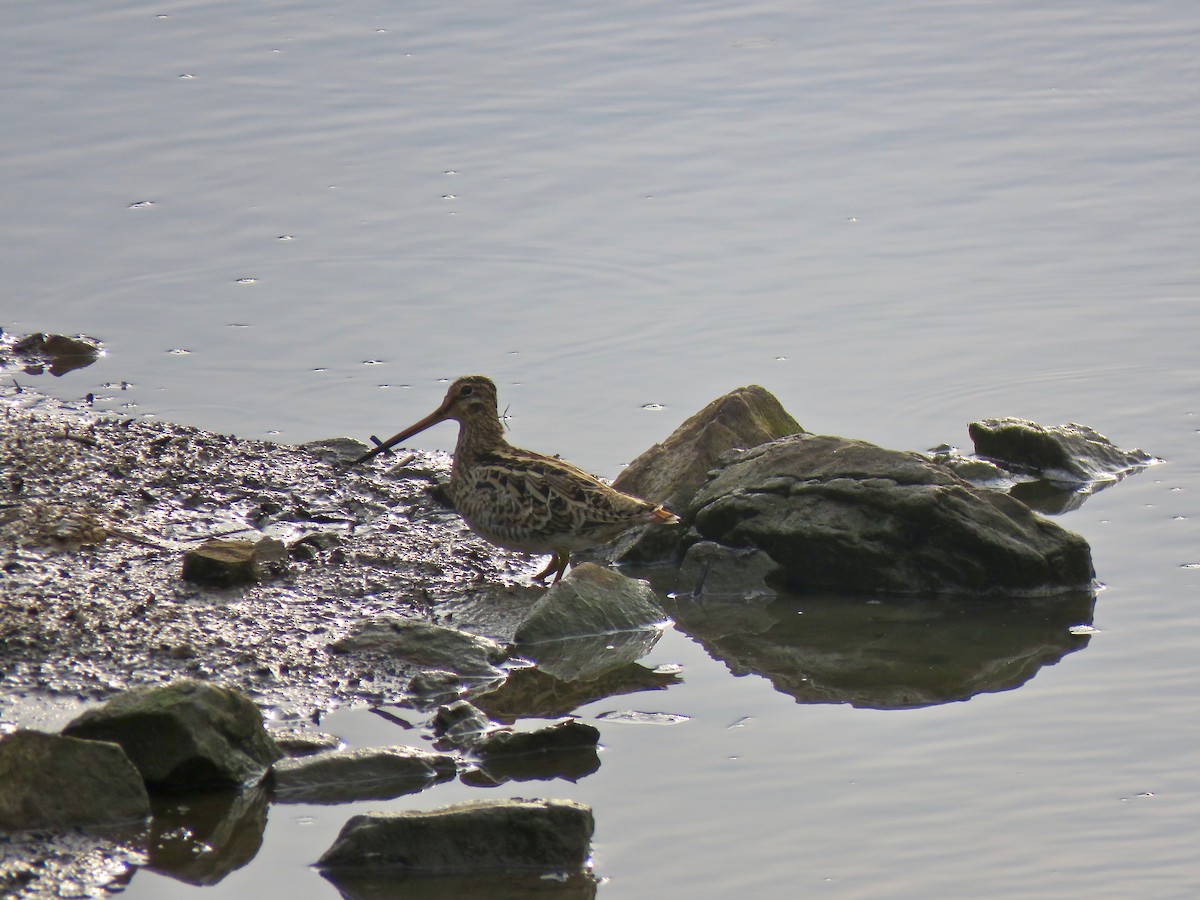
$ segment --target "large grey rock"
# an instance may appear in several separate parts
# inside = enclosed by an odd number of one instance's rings
[[[368,652],[382,653],[416,666],[447,670],[460,674],[489,674],[495,671],[494,665],[507,657],[506,649],[498,643],[487,638],[423,621],[389,616],[381,616],[358,623],[347,636],[331,644],[330,649],[337,653]]]
[[[277,802],[330,804],[368,800],[388,799],[419,791],[433,783],[451,778],[457,773],[457,763],[453,757],[404,746],[334,751],[308,757],[280,760],[273,768],[274,797]]]
[[[724,453],[734,449],[746,449],[777,438],[804,431],[773,395],[761,386],[752,385],[736,389],[716,399],[684,422],[664,441],[649,448],[630,463],[612,483],[616,489],[662,504],[673,512],[682,514],[705,481],[709,472]],[[653,563],[673,560],[684,532],[680,528],[642,527],[628,532],[602,554],[605,558],[630,563]]]
[[[1064,425],[1046,427],[1031,421],[1015,418],[985,419],[969,424],[968,429],[978,455],[1019,471],[1035,473],[1046,479],[1084,484],[1096,481],[1114,481],[1131,472],[1155,462],[1155,458],[1138,449],[1126,451],[1118,448],[1107,438],[1087,426],[1072,423]]]
[[[886,450],[862,441],[806,434],[784,438],[723,459],[714,477],[697,496],[687,514],[700,536],[727,546],[763,550],[783,571],[783,579],[791,589],[827,588],[887,592],[1042,592],[1089,587],[1094,574],[1086,540],[1040,517],[1011,497],[974,487],[918,454]]]
[[[83,740],[31,730],[19,730],[0,739],[0,832],[133,823],[146,819],[150,813],[149,798],[140,776],[122,749],[113,743]]]
[[[633,580],[613,570],[591,563],[583,563],[574,567],[568,575],[550,589],[529,611],[516,630],[515,641],[522,644],[648,628],[662,622],[666,617],[649,586],[644,582]]]
[[[541,871],[546,873],[580,871],[586,866],[594,824],[591,808],[572,800],[479,800],[428,811],[365,814],[352,817],[316,865],[324,869],[363,867],[388,867],[400,873],[504,872]]]
[[[283,754],[264,728],[261,714],[252,701],[232,690],[192,680],[181,680],[164,687],[138,689],[122,693],[97,708],[87,711],[67,725],[62,733],[75,737],[119,743],[151,790],[188,791],[237,786],[260,780],[270,765]]]
[[[679,426],[668,438],[645,451],[630,463],[612,483],[615,488],[666,506],[677,513],[686,508],[719,458],[730,449],[746,449],[774,439],[804,431],[773,395],[758,384],[736,389],[714,400]]]

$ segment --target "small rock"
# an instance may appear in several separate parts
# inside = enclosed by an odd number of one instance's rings
[[[1114,480],[1155,462],[1155,458],[1137,449],[1128,451],[1117,448],[1108,439],[1087,426],[1074,424],[1046,427],[1031,421],[1016,418],[986,419],[969,424],[968,429],[978,455],[1019,471],[1035,473],[1047,479],[1083,484],[1099,480]]]
[[[88,366],[95,362],[103,352],[101,342],[81,334],[74,337],[56,334],[33,333],[18,339],[12,346],[13,351],[27,361],[26,371],[30,374],[41,374],[42,366],[48,366],[51,374],[57,377],[70,371]]]
[[[308,756],[318,753],[339,749],[343,742],[336,735],[320,732],[296,729],[294,730],[271,731],[271,735],[282,752],[289,757],[299,757]]]
[[[433,719],[433,731],[440,739],[439,744],[445,747],[456,747],[466,749],[476,746],[492,725],[487,716],[466,700],[460,700],[445,706],[439,707]]]
[[[402,746],[333,751],[310,757],[280,760],[273,768],[274,795],[276,802],[330,804],[370,800],[384,800],[416,792],[435,782],[450,779],[457,773],[457,763],[453,757]]]
[[[168,686],[127,691],[74,719],[62,732],[70,736],[120,744],[151,790],[184,792],[223,787],[234,787],[260,780],[269,766],[283,754],[263,726],[262,717],[254,703],[235,691],[192,680],[180,680]]]
[[[213,587],[223,588],[256,582],[268,576],[279,574],[286,566],[288,555],[285,545],[277,539],[265,537],[257,541],[241,540],[209,539],[198,547],[185,552],[182,576],[185,580]]]
[[[391,616],[383,616],[362,621],[345,637],[330,644],[330,650],[339,653],[371,651],[381,652],[415,666],[438,668],[462,674],[492,674],[495,670],[493,664],[507,658],[505,647],[487,638],[418,620],[403,619]]]
[[[654,593],[645,582],[633,580],[615,571],[590,563],[582,563],[572,569],[564,579],[550,589],[529,611],[516,630],[515,641],[522,644],[622,631],[638,630],[657,625],[666,619],[666,615],[656,601]]]
[[[146,819],[150,813],[149,798],[140,776],[122,749],[115,744],[50,734],[32,730],[18,730],[0,740],[0,831],[17,831],[135,823]]]
[[[317,864],[321,868],[388,867],[399,873],[513,872],[534,871],[553,873],[583,871],[587,863],[595,823],[590,807],[568,800],[512,800],[473,801],[430,811],[367,814],[352,817]]]
[[[573,782],[594,773],[600,766],[597,748],[600,731],[593,726],[576,721],[569,721],[528,732],[515,732],[507,729],[491,732],[474,750],[481,761],[478,769],[463,774],[463,782],[479,786],[494,786],[509,781],[547,780],[553,778],[562,778]]]
[[[428,708],[434,705],[451,701],[461,693],[461,679],[456,673],[437,669],[420,672],[413,676],[408,685],[408,693],[419,708]]]
[[[588,724],[572,720],[532,731],[524,732],[501,730],[490,732],[475,748],[475,753],[482,759],[489,760],[507,756],[517,756],[565,752],[593,748],[598,744],[600,733],[598,729]]]
[[[370,448],[361,441],[347,437],[334,437],[307,442],[299,446],[319,457],[342,462],[350,462],[358,458]]]

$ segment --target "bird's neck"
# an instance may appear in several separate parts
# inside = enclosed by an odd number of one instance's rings
[[[478,416],[461,421],[455,453],[455,461],[461,460],[466,462],[487,453],[507,446],[501,423],[497,416]]]

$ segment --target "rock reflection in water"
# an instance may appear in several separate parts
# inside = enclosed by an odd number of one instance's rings
[[[994,599],[911,598],[891,597],[880,599],[829,594],[787,598],[755,604],[676,599],[669,608],[680,630],[694,638],[715,658],[723,660],[735,675],[754,673],[768,678],[776,689],[804,703],[845,703],[856,707],[880,709],[913,708],[969,699],[976,694],[1016,689],[1041,669],[1086,646],[1090,636],[1071,632],[1072,626],[1091,625],[1095,593],[1074,592],[1050,597]]]
[[[580,873],[567,876],[548,876],[534,873],[522,874],[459,874],[406,876],[393,873],[372,872],[322,871],[322,875],[335,886],[345,900],[448,900],[528,900],[533,897],[548,900],[593,900],[596,896],[597,882],[591,875]]]
[[[153,818],[148,868],[177,880],[196,885],[214,885],[252,860],[261,846],[267,819],[268,799],[265,789],[257,787],[244,790],[152,798]]]
[[[583,681],[565,681],[535,668],[516,670],[502,687],[474,698],[476,705],[495,721],[510,724],[521,718],[555,718],[570,714],[580,707],[598,699],[650,690],[664,690],[680,680],[678,673],[660,672],[636,663],[628,663],[597,678]]]

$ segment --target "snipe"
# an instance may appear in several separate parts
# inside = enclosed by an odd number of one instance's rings
[[[552,554],[550,562],[534,579],[543,581],[552,574],[557,584],[568,566],[571,552],[603,545],[633,526],[650,523],[673,524],[680,520],[661,506],[616,490],[561,459],[514,447],[506,441],[499,416],[496,385],[486,376],[470,375],[452,382],[443,402],[434,412],[365,453],[354,463],[364,462],[437,423],[455,419],[460,427],[448,490],[456,509],[472,530],[495,545],[515,551]]]

